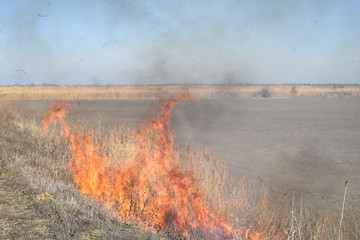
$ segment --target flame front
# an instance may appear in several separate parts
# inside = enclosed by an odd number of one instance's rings
[[[43,130],[47,131],[49,123],[57,123],[62,125],[62,135],[68,141],[73,152],[69,165],[73,173],[75,183],[82,193],[94,199],[108,208],[115,209],[115,214],[123,222],[135,222],[146,230],[149,230],[151,226],[158,230],[167,229],[178,233],[189,238],[196,233],[216,239],[233,239],[233,229],[227,220],[219,216],[211,209],[204,204],[203,197],[198,188],[194,177],[179,167],[178,160],[178,152],[173,148],[174,142],[171,124],[172,110],[177,103],[184,100],[191,100],[191,96],[181,93],[178,98],[167,100],[162,99],[160,103],[161,113],[149,123],[143,123],[135,135],[135,146],[133,150],[132,160],[124,164],[115,163],[105,155],[99,145],[94,144],[91,133],[73,133],[65,120],[68,104],[62,101],[57,105],[51,105],[43,120]],[[248,239],[261,239],[254,234],[249,234]]]

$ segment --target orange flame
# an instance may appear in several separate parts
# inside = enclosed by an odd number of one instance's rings
[[[177,99],[160,100],[161,113],[149,123],[143,123],[135,136],[135,144],[132,160],[123,165],[119,164],[110,164],[110,158],[102,153],[100,147],[93,142],[91,134],[86,133],[74,134],[65,121],[68,104],[62,101],[57,105],[50,106],[43,120],[43,130],[47,131],[49,123],[58,123],[62,125],[62,136],[68,140],[73,153],[72,158],[69,165],[74,175],[74,181],[81,192],[110,208],[115,209],[115,214],[124,222],[134,221],[147,230],[151,226],[158,230],[163,229],[169,229],[190,238],[195,234],[201,234],[207,238],[222,239],[233,239],[233,229],[227,220],[217,216],[215,212],[204,205],[203,197],[198,188],[194,177],[179,167],[178,160],[178,152],[173,148],[174,142],[171,124],[172,110],[177,103],[184,100],[191,100],[191,96],[181,93]],[[261,239],[255,234],[251,234],[247,231],[241,234],[246,239]]]
[[[57,123],[61,124],[63,128],[62,131],[62,136],[67,139],[70,135],[70,128],[65,122],[66,115],[67,111],[67,107],[70,105],[68,103],[64,101],[60,101],[60,103],[56,105],[55,103],[50,104],[50,105],[43,119],[42,125],[42,129],[45,133],[48,129],[48,125],[52,123]]]

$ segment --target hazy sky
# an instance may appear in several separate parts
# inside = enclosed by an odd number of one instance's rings
[[[309,83],[317,84],[338,83],[360,84],[360,1],[356,0],[333,1],[329,0],[289,1],[282,0],[274,1],[236,0],[162,1],[74,0],[70,1],[58,0],[0,0],[0,85],[27,84],[145,84],[176,83]]]

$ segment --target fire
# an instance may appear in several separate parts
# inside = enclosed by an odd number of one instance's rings
[[[68,138],[70,135],[70,128],[65,122],[66,115],[67,111],[67,107],[70,105],[66,102],[62,100],[60,103],[56,105],[57,104],[52,103],[49,107],[44,117],[42,124],[42,129],[45,133],[48,129],[48,125],[52,123],[57,123],[61,124],[63,128],[62,130],[62,134],[64,138]]]
[[[175,99],[160,99],[160,105],[161,111],[158,117],[153,118],[151,122],[143,123],[135,135],[135,145],[132,160],[124,164],[116,163],[102,152],[100,147],[93,142],[91,134],[74,132],[65,121],[68,103],[62,101],[57,105],[50,106],[43,120],[43,130],[47,131],[49,124],[56,123],[62,125],[62,135],[68,142],[73,152],[69,165],[73,173],[74,181],[82,194],[94,199],[107,207],[115,210],[115,214],[122,222],[135,222],[146,230],[150,230],[150,226],[157,230],[166,229],[180,234],[189,238],[199,233],[207,238],[222,239],[230,239],[234,238],[232,226],[225,218],[218,216],[214,210],[205,206],[203,197],[198,188],[194,177],[179,167],[179,154],[174,148],[173,130],[171,126],[172,109],[181,101],[193,99],[188,94],[181,94]],[[245,232],[241,234],[244,239],[261,239],[256,234]]]

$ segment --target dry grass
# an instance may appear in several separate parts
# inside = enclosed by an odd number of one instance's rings
[[[254,227],[264,239],[315,240],[315,239],[328,240],[338,239],[340,233],[342,239],[360,239],[360,230],[358,225],[359,217],[352,215],[350,210],[347,212],[346,221],[346,227],[343,226],[339,234],[339,229],[340,211],[332,209],[331,211],[339,212],[339,218],[329,217],[326,212],[316,215],[302,207],[302,196],[298,196],[298,202],[295,202],[295,198],[289,200],[279,193],[265,186],[264,182],[261,178],[257,179],[251,179],[245,176],[239,179],[235,179],[227,175],[226,167],[223,162],[217,158],[211,152],[185,145],[180,152],[183,166],[198,178],[200,188],[207,197],[207,203],[211,206],[215,206],[220,213],[228,217],[235,228],[243,229],[247,227]]]
[[[279,98],[302,97],[360,97],[360,86],[335,85],[323,86],[291,85],[275,85],[263,86],[259,85],[229,86],[217,86],[205,85],[197,86],[193,86],[110,86],[106,87],[90,86],[76,86],[72,87],[60,86],[0,86],[0,100],[22,100],[26,99],[37,100],[77,100],[81,99],[85,100],[106,99],[157,99],[161,94],[165,92],[169,95],[175,95],[180,91],[186,89],[192,95],[200,99],[229,98],[233,99],[240,98],[260,98],[264,97]]]
[[[54,196],[55,200],[45,204],[38,204],[37,208],[41,215],[51,220],[50,226],[58,235],[54,238],[63,239],[90,239],[94,236],[98,239],[162,239],[163,235],[146,234],[120,224],[112,217],[111,213],[92,201],[81,196],[74,185],[67,163],[71,157],[71,152],[59,133],[58,127],[54,126],[48,133],[44,134],[38,124],[33,121],[31,116],[24,116],[4,104],[0,110],[0,144],[1,166],[9,167],[22,176],[19,178],[40,193],[47,192]],[[298,240],[307,239],[337,239],[341,233],[341,240],[352,239],[360,239],[360,230],[355,216],[345,211],[340,233],[339,229],[339,218],[330,218],[325,213],[318,216],[311,215],[307,210],[302,207],[301,198],[286,199],[274,191],[266,187],[261,179],[252,179],[245,177],[235,179],[228,176],[224,164],[210,152],[192,146],[185,145],[179,146],[181,165],[188,171],[194,174],[208,206],[215,209],[230,220],[235,229],[245,229],[251,227],[256,230],[264,239],[294,239]],[[122,125],[116,128],[108,129],[86,129],[91,131],[95,142],[100,144],[110,146],[106,153],[114,159],[120,159],[125,162],[131,157],[131,150],[134,145],[134,139],[131,131]]]
[[[12,177],[15,175],[18,181],[27,186],[24,188],[29,189],[28,198],[32,199],[34,203],[32,207],[36,209],[39,219],[45,218],[49,220],[46,225],[50,233],[44,238],[59,239],[136,239],[142,240],[149,239],[164,239],[165,237],[159,234],[145,233],[138,229],[125,224],[121,224],[113,217],[109,211],[105,210],[96,203],[80,195],[74,184],[69,170],[67,164],[71,156],[71,153],[63,139],[59,135],[55,126],[48,134],[43,134],[40,127],[32,120],[30,116],[26,117],[18,113],[8,106],[2,105],[0,111],[0,163],[1,169],[12,169]],[[33,230],[21,233],[15,238],[30,239],[38,239]],[[55,200],[37,202],[37,196],[42,193],[49,193]],[[5,235],[4,239],[13,239],[13,235]],[[3,229],[6,223],[0,222],[0,229]],[[24,214],[19,212],[19,218]],[[16,184],[12,188],[17,189]]]

